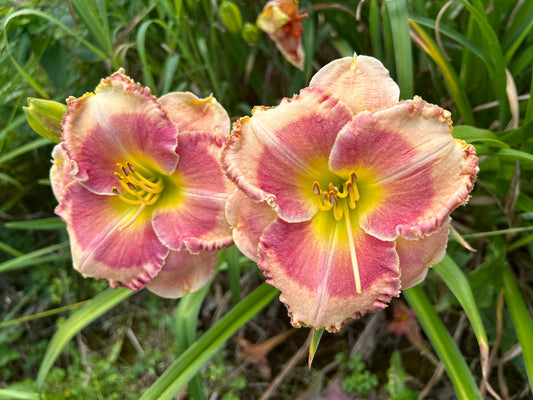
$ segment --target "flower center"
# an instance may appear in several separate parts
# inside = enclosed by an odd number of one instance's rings
[[[348,178],[340,188],[335,186],[330,182],[328,186],[328,190],[322,190],[318,182],[314,180],[313,187],[313,191],[316,196],[319,209],[323,211],[328,211],[332,210],[335,220],[339,221],[344,217],[349,245],[355,284],[357,293],[361,293],[361,282],[358,267],[357,257],[355,249],[352,226],[351,227],[350,210],[356,209],[356,203],[359,199],[359,192],[356,183],[357,176],[355,172],[351,172]]]
[[[134,215],[118,228],[120,232],[133,224],[145,208],[147,206],[155,204],[161,195],[164,188],[164,182],[161,176],[152,177],[148,175],[144,177],[129,161],[124,164],[120,163],[116,164],[119,170],[115,174],[123,190],[119,190],[116,186],[112,189],[119,199],[128,204],[139,206]]]

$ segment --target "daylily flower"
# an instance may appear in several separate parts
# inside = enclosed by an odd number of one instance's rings
[[[217,250],[232,245],[231,232],[225,219],[224,208],[228,196],[235,188],[224,176],[220,167],[220,155],[225,136],[229,131],[229,119],[225,111],[214,98],[200,99],[190,93],[172,92],[157,99],[151,95],[150,90],[137,84],[121,69],[100,83],[94,93],[88,93],[80,98],[67,98],[68,110],[62,122],[62,141],[53,150],[54,165],[51,170],[52,187],[59,203],[56,212],[66,223],[70,239],[74,267],[85,276],[108,280],[112,287],[124,286],[134,290],[145,286],[163,297],[178,297],[201,288],[212,276],[217,260]]]
[[[266,32],[287,60],[299,69],[303,70],[304,54],[302,43],[302,25],[301,20],[308,16],[305,14],[298,14],[298,1],[294,0],[272,0],[267,2],[263,10],[258,17],[256,23],[259,28]]]
[[[478,161],[473,146],[452,137],[452,123],[449,112],[418,98],[399,102],[399,88],[379,61],[371,57],[355,56],[333,61],[315,74],[309,86],[291,99],[284,99],[277,107],[255,107],[252,116],[238,119],[224,148],[222,162],[228,176],[242,190],[229,198],[226,211],[237,246],[258,263],[269,283],[281,291],[280,300],[286,304],[294,326],[312,326],[337,332],[347,320],[382,308],[403,289],[419,283],[425,276],[428,268],[443,257],[447,243],[450,212],[467,201],[478,171]]]

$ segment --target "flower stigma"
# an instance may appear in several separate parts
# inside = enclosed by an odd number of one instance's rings
[[[114,172],[123,190],[121,192],[115,185],[112,189],[113,193],[118,196],[119,199],[128,204],[139,206],[134,215],[118,228],[121,231],[132,225],[146,207],[155,204],[160,197],[164,187],[164,182],[161,176],[154,178],[143,176],[129,161],[124,164],[120,163],[116,164],[118,168],[119,172]]]
[[[353,233],[350,216],[350,210],[356,209],[356,203],[359,199],[359,192],[356,183],[357,176],[355,172],[351,172],[348,179],[339,188],[335,186],[330,182],[328,186],[328,190],[322,190],[318,182],[314,180],[313,187],[313,191],[316,196],[319,209],[323,211],[328,211],[332,210],[335,220],[339,221],[344,217],[346,228],[355,283],[357,293],[361,294],[361,283],[356,252],[354,242]]]

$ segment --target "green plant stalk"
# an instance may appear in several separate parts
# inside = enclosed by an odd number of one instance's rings
[[[59,328],[54,335],[49,343],[39,369],[36,381],[37,388],[41,391],[47,375],[56,359],[75,334],[79,332],[90,323],[133,294],[134,292],[125,288],[118,288],[116,289],[108,289],[96,296],[80,309],[74,312]]]
[[[279,291],[264,282],[238,304],[205,333],[172,364],[142,396],[140,400],[155,400],[172,399],[215,353],[236,331],[262,309],[271,302]]]
[[[446,328],[434,310],[421,286],[416,286],[402,292],[409,304],[414,310],[421,325],[443,364],[447,373],[451,380],[458,399],[463,400],[472,400],[477,399],[481,400],[482,398],[475,381],[466,362]]]
[[[504,294],[517,336],[521,346],[526,369],[531,390],[533,391],[533,322],[523,298],[508,266],[504,267],[502,272],[504,285]]]

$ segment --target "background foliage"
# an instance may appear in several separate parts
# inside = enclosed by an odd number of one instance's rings
[[[533,378],[533,284],[533,108],[532,93],[533,32],[533,1],[511,0],[424,1],[420,0],[300,1],[300,9],[309,15],[304,21],[305,66],[301,72],[284,60],[267,36],[258,34],[256,43],[248,44],[238,32],[230,33],[221,19],[219,0],[136,0],[0,1],[1,46],[0,51],[0,398],[94,399],[179,398],[339,398],[418,398],[530,398]],[[22,110],[29,96],[59,100],[93,90],[99,81],[122,65],[133,78],[150,87],[155,95],[185,89],[203,97],[213,93],[232,118],[249,113],[254,104],[274,105],[306,86],[315,70],[336,58],[355,53],[378,57],[401,86],[402,99],[416,95],[452,111],[456,136],[475,144],[482,167],[470,203],[453,214],[455,231],[476,251],[467,250],[456,236],[451,236],[447,257],[431,271],[424,284],[406,291],[403,297],[386,310],[350,323],[337,335],[324,334],[310,370],[304,362],[309,343],[307,330],[291,330],[285,309],[276,299],[276,291],[266,286],[255,265],[233,248],[221,253],[217,277],[203,290],[178,301],[161,299],[145,291],[108,290],[105,283],[81,278],[71,267],[66,231],[53,212],[56,203],[48,182],[52,144],[29,129]],[[244,21],[253,24],[264,2],[236,0]]]

